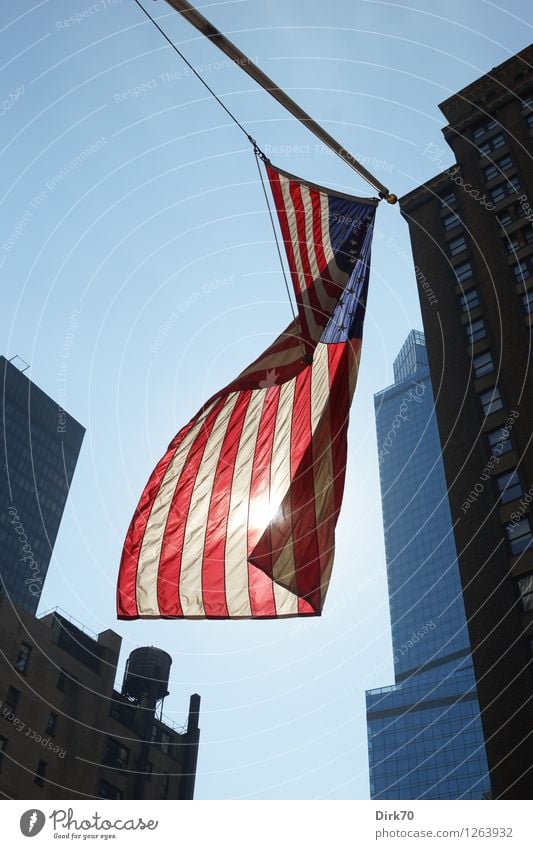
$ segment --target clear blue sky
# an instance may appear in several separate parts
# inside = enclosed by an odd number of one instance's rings
[[[197,798],[368,798],[364,689],[393,681],[372,394],[392,382],[392,361],[407,334],[420,320],[407,228],[397,208],[380,204],[359,384],[352,410],[347,482],[333,578],[322,619],[272,622],[115,622],[115,583],[123,538],[143,485],[171,438],[211,394],[231,379],[272,340],[291,318],[254,162],[243,137],[184,67],[132,0],[19,0],[1,6],[0,31],[4,101],[0,115],[2,163],[0,265],[2,280],[1,351],[10,357],[18,353],[31,363],[30,377],[88,428],[39,611],[58,605],[96,632],[112,626],[123,636],[122,664],[132,647],[149,643],[167,649],[175,659],[165,713],[181,724],[192,691],[203,696]],[[314,4],[300,0],[217,0],[202,8],[206,15],[400,196],[451,162],[440,132],[444,122],[436,104],[530,43],[526,0],[451,2],[356,0]],[[271,153],[272,162],[305,178],[363,196],[373,191],[337,158],[316,148],[317,141],[163,2],[144,1],[262,146],[299,146],[296,152]],[[438,165],[423,154],[429,143],[444,148]]]

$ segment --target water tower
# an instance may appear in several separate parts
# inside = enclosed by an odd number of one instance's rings
[[[168,686],[172,659],[168,653],[155,647],[140,647],[131,652],[127,661],[122,689],[122,693],[138,705],[155,711],[158,702],[162,701],[168,694]]]

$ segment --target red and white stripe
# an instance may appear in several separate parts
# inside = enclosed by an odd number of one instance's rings
[[[346,436],[348,409],[357,371],[360,342],[318,345],[312,365],[301,363],[298,374],[284,383],[261,388],[228,389],[207,403],[198,416],[177,435],[150,478],[129,529],[124,548],[118,584],[118,613],[120,617],[244,618],[316,615],[321,612],[331,572],[335,526],[341,502],[346,456]],[[272,357],[272,347],[264,355]]]
[[[280,221],[298,306],[298,319],[232,383],[209,400],[189,424],[178,433],[148,481],[130,525],[123,550],[118,583],[118,615],[122,618],[153,617],[192,618],[247,618],[318,615],[322,609],[332,571],[335,526],[341,506],[346,462],[348,413],[357,376],[361,339],[350,339],[343,325],[327,327],[350,276],[337,265],[330,239],[328,190],[308,184],[266,165]],[[355,308],[358,294],[351,288]],[[354,322],[360,336],[361,322]]]
[[[338,267],[330,240],[328,192],[324,189],[307,184],[267,164],[266,168],[283,236],[301,321],[301,335],[306,345],[311,349],[319,342],[323,331],[349,279],[349,274]]]

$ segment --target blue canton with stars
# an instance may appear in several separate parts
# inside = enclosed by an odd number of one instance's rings
[[[323,333],[320,341],[326,343],[346,342],[352,339],[362,338],[369,278],[371,245],[376,206],[334,196],[328,196],[330,240],[338,267],[351,274],[344,291]]]

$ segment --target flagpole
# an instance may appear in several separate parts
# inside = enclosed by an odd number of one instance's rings
[[[281,89],[238,48],[186,0],[165,0],[169,4],[240,67],[285,108],[346,163],[377,189],[381,198],[386,199],[388,203],[393,204],[397,203],[397,197],[321,126],[313,119],[285,92]]]

